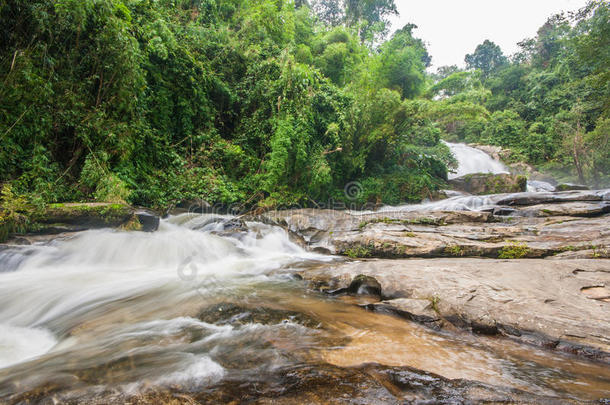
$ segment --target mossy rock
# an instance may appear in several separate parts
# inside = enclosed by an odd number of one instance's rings
[[[451,187],[456,190],[478,195],[521,192],[525,191],[527,187],[527,179],[524,175],[500,174],[478,173],[463,176],[449,181]]]
[[[555,191],[571,191],[586,190],[590,190],[589,186],[584,185],[568,183],[561,183],[563,184],[559,184],[555,187]]]
[[[135,211],[132,207],[126,204],[116,203],[57,203],[48,205],[38,222],[46,224],[53,224],[60,223],[72,225],[79,225],[91,227],[114,227],[129,223],[133,220]]]

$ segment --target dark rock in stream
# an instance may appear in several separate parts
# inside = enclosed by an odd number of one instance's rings
[[[253,323],[257,323],[267,325],[281,324],[289,322],[297,323],[309,328],[320,328],[320,323],[313,318],[299,312],[282,310],[266,307],[247,308],[236,304],[235,303],[221,303],[202,309],[197,317],[204,322],[212,324],[223,325],[227,324],[234,325],[241,325]]]
[[[363,295],[381,296],[381,286],[379,282],[374,278],[366,275],[360,274],[353,279],[350,284],[347,288],[347,292],[354,294]]]
[[[144,210],[138,210],[135,214],[141,226],[141,231],[148,232],[153,232],[157,230],[159,226],[160,220],[159,216],[154,213],[150,211]]]
[[[432,300],[423,299],[398,298],[394,299],[365,305],[364,308],[371,311],[395,316],[422,324],[433,329],[440,329],[444,322],[434,309],[435,306]]]
[[[499,207],[494,207],[492,213],[495,216],[507,216],[518,215],[519,211],[513,208],[501,206],[497,206]]]
[[[347,294],[358,295],[374,296],[380,298],[382,294],[381,291],[381,286],[378,281],[374,278],[363,274],[360,274],[354,277],[348,287],[331,290],[325,290],[326,293],[333,295]]]

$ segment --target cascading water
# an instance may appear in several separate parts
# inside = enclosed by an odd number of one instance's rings
[[[524,369],[521,363],[522,350],[440,334],[386,315],[370,313],[332,298],[306,292],[299,280],[290,276],[295,269],[328,264],[338,258],[309,253],[291,241],[283,229],[258,223],[242,223],[229,216],[183,214],[162,221],[157,233],[128,232],[107,229],[88,231],[31,246],[13,246],[0,252],[0,402],[15,402],[52,388],[59,402],[91,402],[99,396],[126,395],[179,389],[188,392],[258,386],[270,380],[279,385],[286,374],[306,364],[328,363],[343,367],[363,362],[396,362],[455,378],[467,378],[549,394],[555,393],[552,387],[565,385],[560,375],[546,372],[547,368],[559,369],[568,363],[545,353],[529,355],[532,359]],[[574,390],[589,376],[598,373],[595,366],[576,366],[570,362]],[[388,345],[401,348],[399,357],[388,358]],[[573,371],[582,367],[582,375]]]
[[[478,149],[473,148],[464,144],[456,143],[443,142],[447,145],[458,162],[458,168],[454,173],[450,172],[448,177],[451,179],[474,173],[490,173],[494,174],[505,173],[509,173],[508,168],[501,162],[494,159],[486,153]]]
[[[456,172],[450,172],[447,178],[451,179],[474,173],[488,173],[497,174],[510,172],[507,166],[500,161],[494,159],[486,153],[478,149],[463,144],[444,142],[447,145],[458,162],[458,167]],[[537,180],[528,180],[527,189],[528,192],[545,192],[554,191],[555,187],[551,184],[545,181]]]
[[[500,161],[494,159],[486,153],[480,150],[464,144],[456,143],[443,142],[447,145],[458,162],[458,166],[456,170],[448,173],[448,178],[452,179],[470,174],[479,173],[490,173],[494,174],[509,173],[509,168]],[[480,196],[464,195],[458,192],[452,192],[458,194],[444,200],[424,203],[420,204],[411,204],[399,206],[386,206],[378,210],[380,211],[460,211],[492,209],[496,204],[496,200],[498,200],[498,195],[484,195]],[[550,192],[556,188],[547,182],[541,181],[528,181],[527,188],[527,192]],[[358,213],[354,212],[354,214],[365,214],[369,212]]]

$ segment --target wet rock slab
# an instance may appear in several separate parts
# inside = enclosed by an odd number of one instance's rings
[[[610,284],[610,260],[554,260],[532,259],[506,260],[462,258],[452,259],[369,260],[339,264],[300,272],[302,276],[322,289],[335,289],[348,287],[355,277],[363,274],[376,279],[380,285],[385,301],[374,305],[371,309],[406,314],[413,320],[438,324],[437,317],[454,325],[484,334],[502,334],[521,341],[584,356],[599,361],[610,362],[610,304],[607,300],[607,288]]]
[[[139,230],[147,232],[157,231],[159,224],[159,216],[150,210],[138,209],[122,203],[107,203],[95,202],[93,203],[61,203],[49,204],[37,220],[42,225],[37,233],[46,234],[56,234],[68,232],[77,232],[92,228],[115,227],[122,227],[128,230]]]
[[[257,216],[258,220],[284,227],[297,240],[304,246],[321,253],[339,254],[356,258],[463,257],[518,258],[538,258],[562,254],[566,252],[591,251],[585,257],[596,258],[610,256],[610,202],[605,200],[607,190],[597,191],[575,191],[556,193],[521,193],[490,196],[490,201],[505,204],[483,208],[479,211],[409,211],[403,210],[356,213],[344,211],[305,209],[268,212]]]

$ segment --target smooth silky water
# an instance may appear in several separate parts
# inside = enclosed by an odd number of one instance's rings
[[[32,246],[8,248],[0,252],[0,402],[18,401],[30,397],[90,398],[107,391],[132,395],[167,389],[193,393],[230,381],[255,385],[277,371],[305,364],[330,364],[344,368],[372,362],[390,366],[409,366],[451,378],[463,378],[565,398],[597,399],[610,393],[610,372],[606,366],[523,346],[502,339],[478,337],[465,333],[435,332],[413,323],[386,315],[373,313],[339,299],[312,292],[293,274],[309,267],[324,266],[341,259],[307,252],[295,244],[282,229],[250,222],[247,229],[225,229],[226,217],[186,214],[163,220],[157,232],[149,233],[103,230],[87,231]]]

